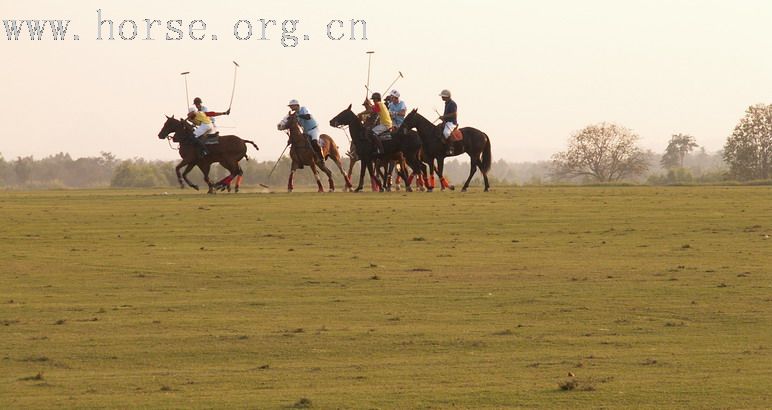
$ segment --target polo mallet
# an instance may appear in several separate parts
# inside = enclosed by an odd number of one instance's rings
[[[384,95],[388,94],[388,93],[399,79],[404,78],[404,77],[401,71],[398,71],[398,75],[395,79],[389,86],[385,92],[383,93]]]
[[[369,95],[370,86],[369,88],[370,83],[371,65],[371,58],[373,53],[374,55],[374,51],[367,51],[368,57],[368,68],[367,83],[366,87],[367,91],[366,91]],[[368,96],[366,93],[366,98],[368,98]]]
[[[281,154],[278,158],[273,168],[269,174],[267,178],[267,179],[271,179],[270,178],[277,167],[286,150],[290,145],[291,144],[287,144]],[[265,185],[263,184],[259,184],[262,186],[266,188],[269,188]]]
[[[435,112],[438,116],[439,117],[435,120],[433,121],[436,122],[437,120],[441,120],[442,114],[440,114],[438,110],[435,107],[434,110]]]
[[[185,71],[187,72],[182,72],[181,75],[184,76],[185,85],[186,93],[186,106],[185,108],[187,112],[189,101],[189,95],[188,88],[187,75],[191,72]]]
[[[235,93],[236,81],[237,75],[237,71],[240,66],[239,65],[236,61],[233,61],[234,67],[234,71],[233,84],[232,93],[228,109],[228,111],[230,111]]]

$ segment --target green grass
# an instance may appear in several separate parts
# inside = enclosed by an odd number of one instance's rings
[[[78,407],[211,408],[396,408],[627,407],[762,408],[768,406],[772,384],[772,237],[772,191],[767,187],[670,187],[503,188],[484,195],[477,186],[469,193],[263,194],[207,195],[182,191],[58,191],[0,194],[0,408]]]

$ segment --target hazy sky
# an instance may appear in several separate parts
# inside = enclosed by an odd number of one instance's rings
[[[748,105],[769,101],[772,90],[772,3],[768,1],[651,0],[405,1],[104,1],[1,1],[0,19],[71,19],[66,41],[53,41],[48,30],[41,41],[31,41],[24,27],[19,41],[9,41],[0,25],[1,79],[0,106],[5,117],[0,152],[6,159],[29,155],[38,158],[64,151],[76,157],[112,152],[120,158],[176,159],[178,154],[156,137],[166,115],[186,113],[185,88],[180,72],[189,71],[190,98],[200,95],[211,110],[226,110],[230,97],[235,59],[240,65],[232,115],[219,121],[223,131],[255,140],[262,150],[249,156],[273,161],[283,149],[287,137],[275,128],[293,97],[305,104],[339,145],[347,146],[345,133],[328,126],[329,119],[351,103],[358,107],[364,97],[368,61],[365,51],[373,50],[372,86],[383,91],[401,70],[405,76],[396,86],[409,106],[434,119],[433,108],[442,109],[439,90],[449,88],[458,104],[461,125],[478,127],[491,137],[494,157],[519,161],[547,159],[565,146],[571,133],[589,124],[610,120],[636,130],[643,147],[663,152],[671,133],[690,133],[710,151],[719,150]],[[367,41],[327,40],[326,27],[331,20],[361,19],[367,21]],[[310,36],[293,49],[281,46],[281,27],[268,27],[268,40],[260,41],[260,19],[300,20],[296,34]],[[102,19],[113,19],[116,40],[97,40],[97,9],[102,9]],[[166,41],[166,20],[184,20],[185,39]],[[135,20],[139,26],[136,40],[121,40],[116,28],[124,20]],[[234,39],[233,24],[243,19],[253,23],[253,40]],[[187,25],[198,18],[206,22],[205,41],[189,39]],[[144,19],[159,20],[148,42]],[[123,26],[126,38],[133,34],[131,25]],[[109,36],[106,24],[101,35]]]

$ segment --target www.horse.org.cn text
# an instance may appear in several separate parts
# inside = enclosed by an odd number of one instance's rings
[[[333,19],[327,22],[325,27],[318,27],[313,30],[314,36],[301,29],[302,21],[297,19],[284,19],[260,18],[258,19],[236,19],[227,32],[227,36],[240,41],[277,41],[284,47],[298,47],[302,42],[317,39],[332,41],[367,41],[367,22],[363,19],[354,18],[346,19]],[[96,30],[95,41],[131,41],[135,40],[152,41],[156,40],[175,41],[216,41],[222,38],[202,19],[187,21],[180,19],[165,20],[146,18],[136,20],[130,19],[113,19],[100,9],[96,11]],[[81,35],[74,33],[76,24],[71,24],[73,20],[53,19],[35,19],[27,20],[3,19],[4,36],[0,36],[10,41],[81,40]]]

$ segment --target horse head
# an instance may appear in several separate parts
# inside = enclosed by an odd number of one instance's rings
[[[347,108],[342,111],[332,119],[330,121],[330,126],[338,128],[344,126],[350,126],[354,121],[358,121],[358,120],[352,110],[351,111],[352,105],[350,104]]]
[[[398,129],[397,132],[405,133],[408,130],[415,128],[417,124],[417,109],[413,109],[406,115],[402,123]]]
[[[158,139],[163,139],[168,138],[169,134],[176,131],[177,127],[179,124],[178,120],[175,119],[174,116],[166,116],[166,121],[158,134]]]
[[[174,133],[174,141],[179,142],[185,139],[185,138],[193,135],[193,126],[183,119],[175,119],[174,116],[166,116],[167,119],[158,135],[158,139],[163,139],[168,138],[170,134]]]

